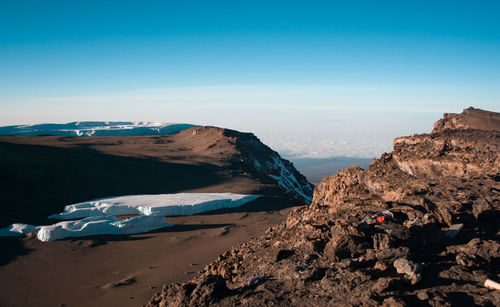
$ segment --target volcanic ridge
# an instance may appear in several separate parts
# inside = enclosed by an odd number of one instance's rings
[[[277,198],[281,206],[310,203],[312,199],[313,187],[302,174],[297,171],[293,165],[263,143],[254,134],[214,127],[195,126],[172,134],[161,135],[77,137],[55,136],[0,136],[0,191],[3,195],[5,214],[0,217],[0,228],[15,222],[38,224],[46,222],[46,217],[60,211],[67,205],[104,197],[137,194],[154,194],[188,192],[227,192],[260,195]]]

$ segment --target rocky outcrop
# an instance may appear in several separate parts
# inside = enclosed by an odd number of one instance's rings
[[[365,170],[353,166],[325,179],[315,190],[312,204],[298,209],[291,213],[285,222],[269,228],[263,236],[233,248],[208,265],[200,276],[187,283],[167,285],[148,302],[147,306],[235,305],[344,306],[446,306],[465,305],[496,306],[500,305],[500,292],[483,287],[485,279],[500,280],[500,246],[498,239],[500,196],[498,149],[500,140],[497,129],[483,130],[471,125],[467,109],[462,115],[447,115],[446,118],[454,118],[455,125],[439,124],[447,127],[428,134],[396,139],[393,153],[383,155]],[[473,110],[492,118],[497,115]],[[464,122],[469,125],[457,125]]]
[[[441,132],[434,132],[429,135],[419,135],[407,137],[401,137],[394,140],[394,148],[393,157],[399,168],[403,171],[413,176],[435,179],[445,176],[461,178],[468,178],[486,176],[494,177],[499,175],[500,163],[498,156],[500,149],[497,140],[499,132],[478,130],[450,130],[448,129]]]
[[[443,119],[441,119],[435,123],[433,133],[438,133],[447,130],[476,130],[500,132],[500,113],[486,111],[469,107],[460,114],[446,113],[443,115]]]

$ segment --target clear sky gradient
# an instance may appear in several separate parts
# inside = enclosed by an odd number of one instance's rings
[[[0,125],[91,120],[130,120],[210,124],[254,132],[274,148],[291,156],[332,156],[336,155],[371,156],[390,149],[392,138],[401,134],[428,131],[443,112],[458,112],[470,105],[500,112],[500,2],[496,1],[83,1],[0,1]]]

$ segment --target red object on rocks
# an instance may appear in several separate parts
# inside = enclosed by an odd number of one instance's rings
[[[388,210],[384,210],[383,212],[379,212],[373,215],[372,217],[376,219],[377,223],[384,223],[382,222],[390,221],[394,219],[394,217],[393,213]]]

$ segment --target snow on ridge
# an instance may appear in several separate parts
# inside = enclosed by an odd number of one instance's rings
[[[312,196],[308,196],[306,192],[304,192],[304,188],[299,182],[293,173],[283,162],[282,158],[276,153],[271,155],[272,159],[266,161],[261,163],[257,158],[253,159],[253,163],[256,169],[262,172],[268,173],[267,176],[275,180],[278,185],[287,192],[295,196],[295,198],[303,198],[306,202],[310,203],[312,200]],[[279,175],[268,174],[270,171],[274,172],[278,171]]]
[[[165,221],[165,216],[191,215],[219,209],[231,208],[243,205],[259,197],[258,195],[248,195],[229,193],[180,193],[176,194],[136,195],[104,198],[66,206],[63,213],[53,214],[49,218],[67,219],[84,218],[80,220],[64,221],[52,225],[40,226],[35,226],[24,224],[13,224],[6,228],[0,229],[0,236],[21,236],[33,231],[38,231],[37,238],[42,241],[51,241],[69,237],[76,237],[107,234],[131,234],[148,232],[152,230],[173,226]],[[117,215],[136,215],[140,215],[123,220],[116,218]]]
[[[294,193],[298,194],[301,197],[307,202],[309,203],[312,201],[312,197],[306,194],[294,175],[288,169],[284,164],[282,160],[276,155],[273,159],[273,163],[272,168],[279,170],[280,175],[267,175],[274,179],[278,184],[280,186],[288,192],[293,194]]]

